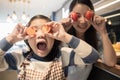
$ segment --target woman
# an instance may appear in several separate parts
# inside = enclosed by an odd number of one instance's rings
[[[0,41],[0,71],[3,71],[8,69],[19,70],[20,70],[18,77],[19,80],[66,80],[64,79],[71,80],[86,80],[89,73],[87,72],[90,72],[90,68],[86,68],[88,67],[91,67],[91,63],[92,65],[99,57],[99,53],[92,47],[88,44],[82,40],[75,37],[69,34],[65,31],[63,25],[57,22],[52,22],[48,17],[41,15],[37,15],[33,17],[32,18],[26,27],[20,24],[17,25],[11,33]],[[9,53],[6,52],[11,48],[13,44],[24,39],[30,49],[28,52],[15,50],[14,52],[12,51]],[[63,47],[59,46],[60,42],[66,43],[71,47]],[[47,27],[47,28],[44,27],[48,26]],[[84,74],[83,72],[84,70]]]
[[[93,5],[91,1],[89,0],[73,0],[70,5],[69,9],[70,11],[70,15],[73,12],[77,13],[79,16],[78,15],[78,20],[76,21],[71,21],[71,18],[70,17],[65,19],[62,19],[61,21],[64,25],[64,26],[68,33],[69,33],[85,41],[95,48],[99,50],[100,47],[98,47],[98,36],[99,38],[98,33],[100,36],[100,38],[102,42],[103,48],[102,55],[103,57],[102,62],[109,66],[115,66],[116,62],[116,55],[111,43],[109,38],[108,35],[105,24],[105,19],[102,17],[95,14]],[[94,12],[94,15],[89,21],[85,16],[87,12],[88,11],[90,11]]]

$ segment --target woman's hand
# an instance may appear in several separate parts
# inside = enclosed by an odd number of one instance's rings
[[[105,18],[102,17],[97,15],[94,15],[93,20],[94,21],[91,21],[92,24],[95,29],[102,35],[102,34],[107,33],[106,27]]]
[[[103,56],[103,62],[109,66],[115,66],[117,59],[116,58],[116,54],[113,47],[111,42],[108,36],[107,31],[105,25],[105,19],[103,17],[95,15],[94,18],[94,19],[92,23],[92,24],[96,30],[100,33],[101,37],[101,39],[103,47],[103,54],[104,58]]]
[[[60,24],[61,22],[64,27],[65,31],[67,31],[71,28],[72,24],[71,22],[71,18],[63,18],[62,20],[61,18]]]

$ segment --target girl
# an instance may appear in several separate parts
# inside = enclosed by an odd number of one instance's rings
[[[11,33],[0,41],[0,71],[3,71],[8,69],[19,70],[20,70],[18,77],[19,80],[66,80],[64,79],[71,80],[86,80],[88,75],[88,73],[90,70],[90,68],[86,68],[89,66],[90,67],[92,63],[94,63],[99,57],[98,52],[88,44],[82,40],[75,37],[71,35],[66,32],[61,24],[57,22],[52,22],[48,17],[41,15],[36,15],[31,19],[27,26],[29,28],[27,28],[20,24],[17,25]],[[16,50],[9,53],[6,53],[12,46],[15,43],[22,40],[25,40],[26,44],[29,46],[30,50],[26,52],[20,51],[16,51]],[[60,42],[62,42],[67,44],[72,48],[67,47],[63,47],[59,46]],[[49,26],[51,31],[45,32],[45,26]],[[30,28],[31,31],[26,31]],[[31,30],[32,28],[33,30],[33,31]],[[33,33],[32,35],[30,34]]]

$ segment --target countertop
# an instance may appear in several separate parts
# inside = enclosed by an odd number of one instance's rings
[[[100,62],[97,62],[97,64],[96,62],[94,66],[106,72],[119,78],[120,78],[120,65],[116,64],[115,67],[111,67],[104,64]]]

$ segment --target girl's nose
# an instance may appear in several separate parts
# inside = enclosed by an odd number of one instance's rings
[[[39,37],[45,37],[45,36],[44,32],[40,29],[38,29],[36,33],[36,36]]]

